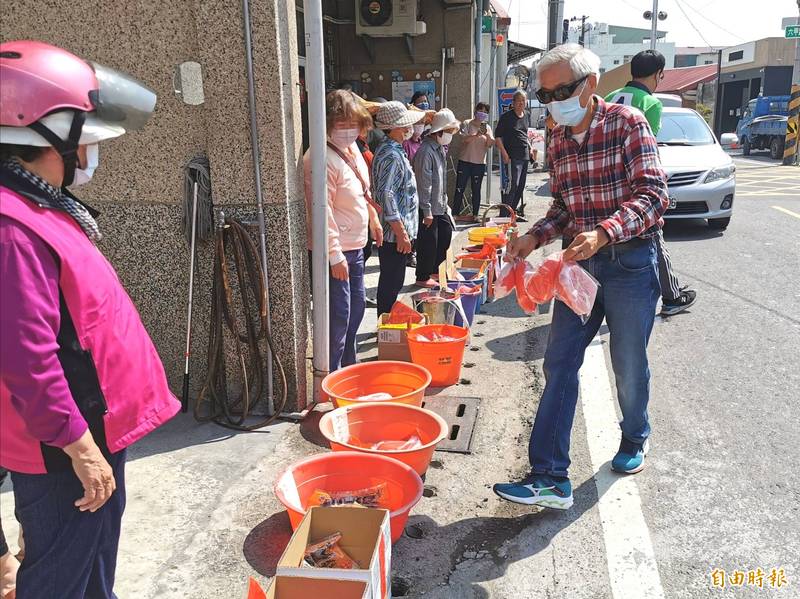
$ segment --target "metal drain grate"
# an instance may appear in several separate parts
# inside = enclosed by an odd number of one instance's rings
[[[437,447],[437,451],[442,451],[462,453],[471,453],[472,442],[481,398],[473,397],[426,396],[422,403],[422,407],[432,411],[444,418],[449,427],[449,435]]]

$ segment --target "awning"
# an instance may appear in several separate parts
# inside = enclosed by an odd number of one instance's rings
[[[508,55],[507,59],[509,64],[512,64],[520,62],[537,54],[543,51],[543,49],[535,47],[509,40],[508,45]]]
[[[665,93],[679,93],[685,91],[696,89],[699,84],[715,79],[717,72],[717,64],[669,69],[664,70],[664,79],[658,83],[658,91]]]

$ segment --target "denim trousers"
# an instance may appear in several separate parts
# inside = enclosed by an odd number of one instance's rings
[[[349,278],[344,281],[336,279],[329,274],[329,328],[330,332],[329,347],[329,366],[331,372],[356,363],[357,346],[357,333],[365,312],[366,302],[364,279],[364,254],[362,249],[344,252],[349,271]]]
[[[620,425],[623,437],[634,443],[643,443],[650,434],[648,412],[650,372],[647,355],[647,347],[654,322],[656,305],[660,292],[656,260],[656,248],[654,240],[635,239],[629,243],[604,247],[594,256],[580,263],[600,284],[592,313],[585,324],[570,308],[556,299],[544,361],[545,387],[538,408],[529,445],[529,456],[532,473],[566,477],[570,462],[569,453],[571,432],[579,391],[579,370],[583,362],[585,351],[605,319],[610,333],[610,351],[622,419]]]
[[[45,598],[74,599],[114,599],[113,589],[122,515],[126,504],[125,473],[126,449],[108,458],[115,477],[116,489],[107,502],[95,512],[81,512],[73,503],[85,494],[81,483],[72,470],[42,474],[29,474],[11,473],[15,502],[15,513],[24,532],[25,556],[17,576],[17,599],[41,599]]]

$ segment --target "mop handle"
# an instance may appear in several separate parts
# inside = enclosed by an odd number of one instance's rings
[[[198,196],[198,182],[195,180],[193,187],[192,219],[190,253],[190,267],[187,318],[187,326],[185,352],[185,364],[181,402],[181,410],[184,414],[188,411],[189,391],[189,373],[192,313],[193,305],[193,284],[196,241],[197,212]]]

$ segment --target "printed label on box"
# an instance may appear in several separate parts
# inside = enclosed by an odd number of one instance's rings
[[[379,329],[378,334],[378,339],[379,343],[400,343],[402,338],[401,335],[402,331],[398,329]]]

